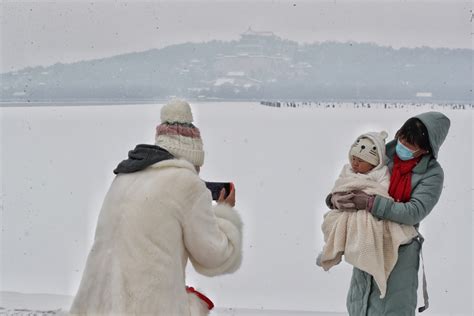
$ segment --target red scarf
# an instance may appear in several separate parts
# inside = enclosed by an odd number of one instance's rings
[[[409,202],[411,195],[411,185],[412,171],[419,161],[421,160],[422,156],[414,159],[403,161],[395,154],[394,157],[394,162],[391,177],[390,179],[389,194],[396,202]]]

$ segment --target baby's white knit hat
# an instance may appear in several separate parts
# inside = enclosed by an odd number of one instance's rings
[[[384,165],[385,151],[385,140],[388,136],[387,132],[383,131],[379,133],[375,132],[370,132],[362,135],[358,137],[350,149],[349,158],[353,156],[357,157],[369,163],[374,166]]]
[[[203,144],[199,129],[192,124],[193,117],[190,105],[186,101],[174,99],[167,104],[161,109],[161,124],[156,127],[155,144],[167,150],[176,157],[185,159],[195,166],[202,166],[204,162],[204,157]]]

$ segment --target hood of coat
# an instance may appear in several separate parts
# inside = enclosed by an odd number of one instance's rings
[[[450,127],[450,121],[448,117],[441,113],[432,111],[420,114],[414,117],[421,121],[424,124],[428,131],[429,140],[432,151],[433,157],[437,159],[439,150],[442,144],[446,138]]]
[[[135,149],[128,151],[128,158],[119,163],[115,170],[113,172],[116,174],[127,173],[131,173],[139,171],[144,169],[152,165],[165,160],[170,160],[176,158],[166,150],[158,146],[144,144],[140,144],[135,147]]]

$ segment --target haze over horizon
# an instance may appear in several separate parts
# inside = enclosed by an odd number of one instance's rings
[[[42,1],[30,2],[19,2],[3,1],[0,5],[1,49],[0,74],[28,67],[46,66],[58,63],[69,63],[149,50],[187,42],[205,42],[213,40],[235,41],[250,27],[255,31],[271,31],[281,38],[303,43],[323,42],[327,41],[369,43],[396,48],[404,47],[463,48],[472,49],[472,4],[468,1],[407,2],[403,1],[319,1],[315,3],[307,1],[255,1],[205,1],[168,1],[132,3],[123,1],[115,2],[104,1],[81,3],[70,1],[59,3]]]

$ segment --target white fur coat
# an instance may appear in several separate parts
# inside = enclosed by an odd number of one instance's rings
[[[414,226],[404,225],[385,220],[379,220],[365,210],[353,211],[347,211],[331,210],[325,214],[322,226],[325,244],[323,251],[318,258],[318,264],[326,270],[339,263],[343,254],[347,262],[373,276],[381,292],[381,298],[385,297],[387,280],[398,259],[398,250],[399,246],[408,242],[418,235]],[[367,174],[355,174],[349,165],[345,165],[331,193],[340,192],[346,192],[356,190],[361,190],[368,194],[375,194],[388,197],[388,190],[390,174],[386,166],[375,169]]]
[[[241,219],[235,210],[223,203],[212,207],[211,194],[191,164],[184,160],[173,159],[157,163],[139,172],[118,175],[114,180],[105,198],[98,221],[94,243],[87,260],[81,283],[70,312],[79,315],[138,315],[191,316],[208,314],[207,306],[193,294],[186,293],[185,284],[185,267],[189,258],[198,272],[208,276],[214,276],[235,271],[241,264],[242,228]]]

